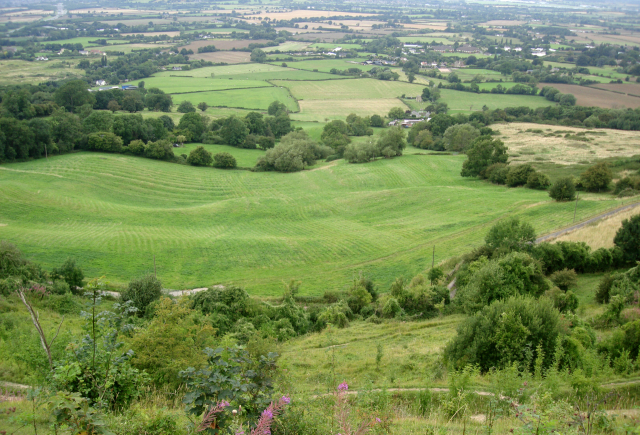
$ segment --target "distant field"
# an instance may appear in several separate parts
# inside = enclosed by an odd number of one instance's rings
[[[213,62],[218,63],[225,63],[232,64],[245,63],[250,61],[250,52],[234,51],[217,51],[219,52],[204,53],[192,55],[191,54],[190,59],[199,60],[204,60]]]
[[[341,80],[310,82],[304,82],[272,81],[275,85],[288,87],[296,98],[300,100],[334,100],[357,99],[387,99],[399,97],[403,94],[414,96],[422,94],[423,85],[415,85],[404,82],[396,81],[388,81],[372,79],[351,79],[349,80]]]
[[[155,77],[188,76],[197,77],[211,77],[212,72],[215,78],[239,80],[312,80],[343,79],[342,76],[296,69],[288,67],[284,67],[268,64],[262,64],[250,63],[213,67],[209,67],[201,68],[189,71],[167,71],[155,74]],[[295,63],[287,62],[287,66],[295,66]]]
[[[251,15],[252,18],[256,16],[264,18],[269,18],[273,20],[289,20],[295,18],[313,18],[322,17],[345,16],[372,16],[375,14],[363,13],[355,13],[339,11],[308,10],[307,10],[291,10],[293,11],[281,12],[269,12],[261,11],[261,13],[256,15]]]
[[[278,50],[282,52],[290,51],[294,51],[305,50],[309,45],[309,43],[301,42],[289,41],[274,47],[269,47],[263,48],[263,51],[268,52],[272,52]]]
[[[528,189],[512,189],[458,176],[464,156],[411,155],[359,165],[338,161],[319,170],[289,174],[218,170],[211,168],[198,168],[121,155],[83,152],[0,167],[0,238],[16,243],[30,257],[48,269],[73,254],[88,277],[105,275],[111,283],[122,283],[152,268],[155,253],[158,276],[167,288],[185,288],[232,282],[246,287],[251,294],[280,295],[282,282],[291,278],[302,280],[302,294],[317,294],[346,287],[358,271],[364,271],[384,290],[397,276],[411,277],[430,266],[432,249],[436,245],[436,262],[467,251],[480,244],[488,228],[499,218],[516,215],[532,223],[539,233],[571,223],[575,205],[550,201],[547,193]],[[576,217],[580,220],[619,203],[604,196],[598,201],[582,201]]]
[[[172,94],[173,100],[176,105],[183,101],[189,101],[196,105],[201,102],[205,102],[210,106],[220,106],[235,107],[258,110],[266,110],[271,103],[276,100],[285,104],[290,111],[297,111],[298,107],[295,102],[286,89],[282,89],[278,87],[265,87],[261,88],[215,91],[200,92],[181,94]]]
[[[243,49],[248,47],[251,43],[263,44],[271,41],[266,40],[248,40],[210,39],[205,40],[198,40],[190,43],[190,44],[182,46],[181,48],[192,49],[197,55],[198,48],[213,45],[219,50]]]
[[[491,110],[499,108],[525,106],[533,108],[544,107],[555,104],[539,96],[516,95],[496,94],[480,94],[443,89],[441,91],[442,101],[447,103],[452,114],[459,112],[471,112],[481,110],[485,105]]]
[[[563,93],[572,94],[576,97],[578,105],[590,107],[592,106],[606,108],[636,108],[640,107],[640,98],[631,96],[624,95],[604,90],[597,89],[590,87],[574,85],[560,84],[539,84],[539,87],[547,86],[551,86],[559,90]]]
[[[292,119],[304,121],[322,121],[326,119],[339,119],[344,120],[350,113],[355,113],[361,116],[370,116],[374,114],[385,116],[392,108],[396,107],[407,108],[398,98],[388,98],[386,99],[355,99],[333,100],[302,100],[298,102],[300,109],[300,113],[292,114]]]
[[[243,88],[266,87],[271,86],[267,82],[255,80],[232,80],[217,78],[173,77],[152,77],[144,79],[146,89],[155,87],[159,88],[167,93],[179,93],[198,92],[212,90],[219,90]]]
[[[74,78],[84,76],[84,70],[75,68],[80,59],[75,59],[69,60],[67,59],[61,60],[53,58],[51,60],[42,62],[38,61],[31,62],[19,60],[0,60],[0,79],[3,84],[21,84],[25,83],[36,84],[50,80],[58,80],[66,78]]]
[[[607,129],[584,129],[552,125],[525,123],[497,124],[495,128],[502,134],[499,138],[509,147],[510,154],[517,155],[509,160],[515,163],[525,163],[548,162],[563,165],[571,165],[592,162],[607,158],[640,155],[640,132],[636,131],[613,130]],[[569,139],[563,137],[568,134],[586,133],[584,136],[592,140],[586,142]],[[525,130],[533,130],[538,132],[529,132]]]
[[[149,49],[158,48],[167,48],[171,46],[171,44],[166,42],[157,44],[153,43],[140,43],[126,44],[116,45],[101,47],[104,51],[118,51],[126,53],[130,53],[135,50]]]
[[[374,65],[361,65],[359,62],[363,59],[326,59],[324,60],[312,60],[288,62],[288,66],[293,68],[312,71],[315,70],[327,73],[332,69],[344,70],[350,68],[358,68],[363,71],[367,71],[375,67]],[[272,64],[278,64],[272,62]]]

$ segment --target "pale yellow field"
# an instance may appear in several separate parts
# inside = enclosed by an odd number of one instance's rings
[[[125,8],[116,8],[106,7],[98,8],[94,7],[92,8],[86,8],[76,9],[68,11],[68,13],[73,14],[86,14],[90,13],[111,14],[135,15],[152,13],[156,14],[160,13],[165,14],[174,14],[178,11],[173,11],[165,10],[161,11],[155,10],[131,9]]]
[[[554,240],[561,241],[585,242],[594,250],[600,248],[609,248],[614,247],[613,240],[617,231],[622,225],[622,221],[636,215],[640,214],[640,205],[626,211],[621,212],[608,218],[568,233]],[[640,201],[640,197],[629,198],[629,202]]]
[[[79,77],[84,75],[84,71],[76,68],[75,67],[79,60],[64,60],[65,63],[70,61],[71,67],[67,66],[64,68],[55,68],[54,66],[60,64],[61,60],[55,58],[46,62],[30,62],[19,60],[4,60],[0,61],[0,75],[3,84],[15,84],[28,83],[35,84],[51,80],[58,80],[67,77]]]
[[[39,20],[43,18],[43,16],[41,15],[16,16],[11,16],[3,15],[5,16],[0,16],[0,22],[31,22]]]
[[[292,119],[303,121],[322,121],[326,119],[343,119],[351,113],[356,113],[361,116],[370,116],[374,114],[385,115],[394,107],[400,107],[406,110],[406,105],[400,100],[396,98],[390,98],[388,99],[359,99],[337,100],[302,100],[298,102],[300,109],[300,113],[291,114]]]
[[[343,16],[371,16],[375,14],[363,13],[355,13],[336,11],[308,10],[290,10],[292,11],[280,12],[274,12],[270,11],[268,12],[262,11],[257,15],[261,17],[279,20],[289,20],[295,18],[313,18],[320,17]]]
[[[230,64],[235,64],[249,62],[250,60],[250,52],[228,51],[220,51],[218,52],[197,54],[189,56],[191,59],[200,60],[205,60],[215,62],[224,62]]]
[[[509,154],[518,154],[509,160],[514,163],[537,162],[553,162],[558,164],[567,165],[611,157],[626,157],[640,154],[640,132],[603,129],[595,129],[589,130],[578,128],[551,125],[524,123],[492,124],[493,130],[499,130],[502,135],[498,137],[509,147]],[[587,139],[592,137],[593,141],[585,142],[563,138],[567,131],[574,135],[581,132],[593,132],[601,134],[586,134]],[[562,130],[561,137],[545,137],[545,135]],[[543,130],[542,134],[525,131],[529,129],[536,130]]]

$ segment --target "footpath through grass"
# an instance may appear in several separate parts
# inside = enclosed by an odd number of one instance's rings
[[[168,288],[200,287],[220,283],[233,283],[245,286],[251,294],[280,295],[282,281],[294,278],[303,281],[302,294],[317,294],[346,287],[358,271],[365,271],[384,291],[397,276],[412,276],[430,267],[432,250],[436,246],[436,262],[468,251],[481,244],[486,231],[496,220],[515,214],[532,223],[539,234],[572,224],[574,203],[553,203],[545,192],[519,188],[514,190],[459,176],[464,156],[416,155],[355,165],[340,161],[319,165],[317,170],[288,174],[192,167],[128,156],[83,152],[29,162],[0,165],[0,237],[18,245],[29,257],[47,267],[59,265],[69,256],[75,256],[88,277],[105,275],[111,283],[125,283],[135,276],[153,269],[154,254],[158,276]],[[583,195],[577,213],[577,221],[618,205],[610,196]]]

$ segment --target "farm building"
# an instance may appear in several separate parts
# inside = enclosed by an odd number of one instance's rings
[[[455,50],[458,52],[466,54],[481,53],[480,49],[476,47],[468,45],[464,45]]]
[[[436,46],[428,47],[435,52],[444,53],[452,51],[453,47],[452,46],[444,45],[439,45],[441,46]]]

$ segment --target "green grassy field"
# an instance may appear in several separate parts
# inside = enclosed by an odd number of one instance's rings
[[[248,149],[240,149],[226,145],[191,143],[185,143],[183,147],[174,148],[174,154],[179,155],[184,154],[189,155],[190,151],[199,146],[203,146],[208,151],[214,155],[218,153],[225,152],[232,154],[236,159],[238,167],[245,168],[251,168],[255,166],[256,162],[260,156],[264,155],[264,151],[257,149],[252,150]]]
[[[407,155],[401,158],[356,165],[338,161],[319,166],[318,170],[290,174],[231,171],[191,167],[127,156],[83,152],[41,160],[0,166],[0,238],[16,243],[30,257],[50,268],[75,255],[88,277],[104,275],[113,283],[122,283],[152,268],[155,253],[159,276],[168,288],[185,288],[231,282],[246,286],[251,294],[272,295],[281,293],[281,281],[295,278],[303,281],[302,292],[309,295],[342,288],[361,270],[368,274],[384,290],[399,275],[412,276],[431,264],[431,249],[436,245],[436,262],[467,251],[480,244],[488,227],[504,216],[517,215],[531,222],[540,233],[572,223],[573,204],[553,203],[544,192],[525,189],[510,189],[458,176],[464,156]],[[619,203],[606,195],[593,201],[586,194],[578,211],[578,220],[590,216]]]
[[[268,87],[272,85],[264,81],[254,80],[232,80],[216,78],[176,77],[167,78],[165,77],[152,77],[144,80],[146,89],[155,87],[159,88],[167,93],[183,93],[232,89]]]
[[[365,59],[352,59],[334,59],[312,60],[308,60],[292,62],[288,62],[288,67],[304,70],[329,73],[331,69],[335,68],[339,70],[344,70],[350,68],[358,68],[363,71],[367,71],[376,66],[374,65],[363,65],[359,64]],[[274,65],[278,65],[277,63],[273,63]]]
[[[298,107],[295,101],[286,89],[273,86],[269,87],[216,91],[196,92],[181,94],[173,94],[173,100],[176,105],[183,101],[189,101],[196,105],[201,102],[205,102],[210,106],[220,106],[235,107],[258,110],[266,110],[273,101],[279,101],[286,105],[290,111],[298,111]]]
[[[296,98],[302,100],[338,100],[361,99],[372,99],[395,98],[405,94],[411,96],[420,95],[424,86],[422,85],[416,85],[398,81],[388,81],[372,79],[350,79],[346,80],[341,80],[310,82],[294,82],[273,80],[274,85],[287,87]]]
[[[339,79],[344,77],[324,73],[294,69],[296,62],[288,62],[289,68],[268,64],[241,64],[213,67],[209,67],[201,68],[189,71],[166,71],[155,74],[154,77],[166,78],[170,76],[170,80],[180,77],[205,78],[211,78],[211,74],[214,73],[214,78],[239,80],[273,80],[277,79],[292,80],[316,80]]]

